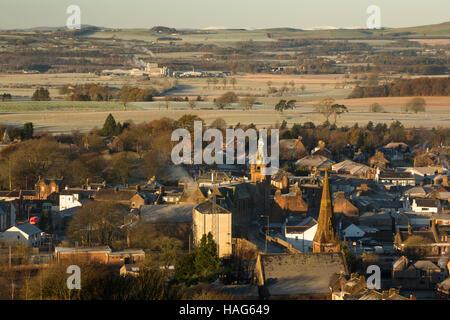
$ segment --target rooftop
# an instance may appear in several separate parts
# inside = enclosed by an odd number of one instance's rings
[[[313,253],[291,254],[268,254],[260,256],[265,283],[267,286],[271,295],[305,294],[320,293],[329,293],[329,284],[332,277],[335,273],[348,273],[342,253],[336,253]]]
[[[43,232],[41,230],[37,227],[36,226],[29,223],[23,223],[25,224],[20,224],[15,226],[16,228],[29,235],[32,235]],[[8,228],[7,232],[9,230]]]
[[[204,214],[214,214],[212,213],[221,214],[230,214],[230,212],[224,208],[217,204],[214,204],[214,202],[210,200],[207,201],[202,203],[196,206],[195,209],[196,210],[201,213]]]
[[[140,207],[141,218],[143,222],[152,223],[177,222],[180,223],[192,223],[192,209],[196,206],[193,204],[164,204],[162,205],[145,205]]]

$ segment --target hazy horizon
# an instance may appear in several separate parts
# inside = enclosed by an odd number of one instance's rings
[[[450,0],[430,0],[426,2],[419,0],[398,0],[394,2],[385,0],[344,0],[337,2],[333,0],[320,0],[313,2],[286,0],[281,0],[276,3],[268,0],[230,0],[226,1],[184,0],[153,1],[135,0],[127,0],[125,7],[123,1],[115,0],[98,0],[94,2],[85,0],[72,1],[60,0],[3,0],[0,4],[0,29],[22,29],[44,27],[63,27],[69,15],[65,9],[70,5],[75,4],[81,8],[81,24],[109,28],[148,28],[159,25],[181,29],[227,28],[231,29],[242,28],[257,29],[286,27],[304,29],[323,27],[348,28],[365,28],[368,15],[365,10],[372,4],[381,7],[381,26],[387,28],[408,27],[443,23],[449,21]]]

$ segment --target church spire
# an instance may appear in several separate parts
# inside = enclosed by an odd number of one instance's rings
[[[328,173],[326,170],[323,184],[323,188],[317,230],[313,240],[313,252],[335,252],[340,250],[340,242],[334,228],[333,213],[328,175]]]

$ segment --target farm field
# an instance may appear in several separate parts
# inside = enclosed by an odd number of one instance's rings
[[[93,102],[83,102],[86,107],[78,106],[77,110],[59,109],[64,111],[54,111],[58,108],[39,111],[24,111],[10,112],[0,111],[0,123],[12,125],[21,125],[26,122],[33,122],[37,131],[47,131],[55,133],[70,132],[74,130],[85,132],[96,126],[101,127],[108,114],[112,113],[117,121],[131,121],[138,123],[168,117],[176,120],[185,114],[195,114],[202,118],[208,124],[218,118],[224,119],[228,125],[245,124],[253,123],[259,128],[267,127],[285,119],[290,127],[295,123],[313,122],[317,124],[323,123],[324,117],[314,111],[313,106],[314,100],[309,103],[298,104],[296,109],[280,113],[273,110],[273,105],[268,104],[256,105],[252,111],[244,111],[236,104],[225,110],[219,110],[210,102],[199,102],[195,109],[191,110],[185,102],[170,102],[168,111],[161,102],[150,102],[130,103],[129,110],[124,111],[119,103],[109,102],[98,102],[95,107],[89,106]],[[411,97],[400,97],[398,98],[377,98],[337,100],[338,103],[343,103],[349,107],[349,111],[338,118],[337,125],[341,126],[346,125],[351,127],[355,123],[363,125],[370,121],[377,123],[389,123],[396,120],[400,121],[407,127],[421,127],[429,128],[441,126],[446,127],[450,126],[450,97],[423,97],[427,102],[427,113],[409,114],[403,113],[401,108]],[[368,111],[368,106],[376,101],[386,109],[384,113],[372,113]]]
[[[43,74],[26,74],[16,73],[12,74],[4,73],[0,73],[0,93],[7,92],[13,95],[13,99],[24,100],[29,100],[36,88],[42,86],[48,88],[51,98],[63,99],[58,90],[60,86],[70,84],[74,85],[87,84],[97,84],[119,89],[124,85],[134,86],[138,86],[143,88],[153,86],[160,87],[160,83],[166,81],[166,79],[144,80],[133,77],[125,77],[97,75],[93,73],[65,73],[51,74],[47,73]]]

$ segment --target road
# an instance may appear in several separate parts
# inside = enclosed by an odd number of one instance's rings
[[[260,231],[260,227],[257,222],[253,222],[249,227],[248,240],[257,245],[259,250],[263,252],[265,251],[265,241],[264,237],[260,234],[259,229]],[[267,253],[284,253],[284,250],[278,246],[272,244],[272,243],[268,242],[267,245]]]

